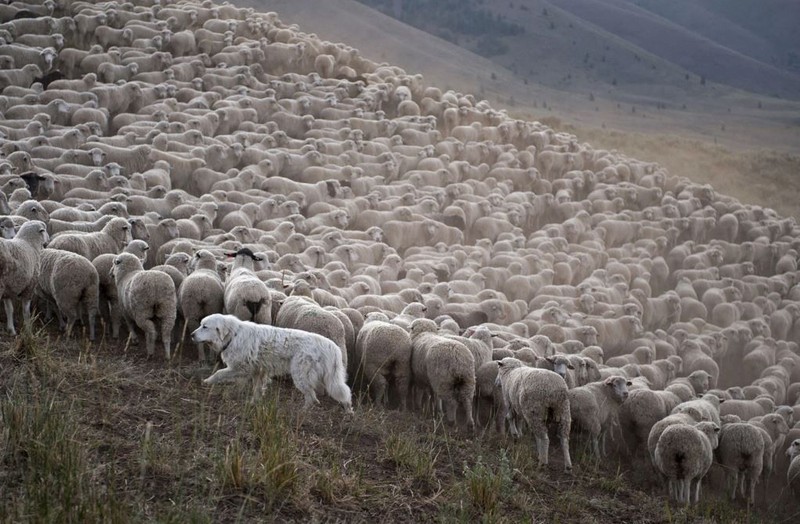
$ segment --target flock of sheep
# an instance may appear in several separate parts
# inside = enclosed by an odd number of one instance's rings
[[[700,480],[718,463],[731,496],[754,500],[756,482],[770,475],[785,475],[789,484],[800,484],[800,316],[799,225],[767,208],[745,204],[651,164],[591,147],[539,123],[516,120],[469,95],[426,86],[420,76],[363,58],[356,49],[325,41],[281,22],[275,14],[193,0],[120,2],[33,0],[0,4],[0,233],[0,286],[8,332],[15,334],[14,303],[21,302],[25,322],[36,299],[70,332],[79,321],[94,341],[98,314],[105,334],[117,338],[124,318],[132,337],[143,334],[149,356],[160,337],[166,357],[207,314],[226,312],[245,320],[312,331],[338,344],[353,387],[367,388],[375,402],[443,410],[449,422],[534,434],[540,463],[548,463],[548,417],[556,420],[566,469],[570,469],[570,436],[582,431],[599,457],[609,442],[649,461],[668,481],[672,497],[686,503],[699,498]]]

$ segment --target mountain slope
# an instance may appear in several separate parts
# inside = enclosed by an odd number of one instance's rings
[[[800,99],[800,36],[783,18],[800,19],[800,4],[778,0],[761,3],[754,0],[734,0],[722,3],[711,0],[680,0],[665,2],[658,0],[467,0],[460,2],[420,0],[359,0],[396,18],[484,56],[489,56],[522,77],[553,87],[585,92],[587,82],[611,84],[617,89],[638,91],[642,85],[668,85],[694,95],[700,77],[732,87],[770,96]]]
[[[626,1],[616,0],[597,1],[593,0],[552,0],[553,4],[567,10],[575,16],[591,22],[637,46],[697,74],[727,85],[760,93],[796,98],[800,97],[800,76],[781,69],[717,42],[704,35],[695,32]],[[733,40],[741,31],[731,24],[731,29],[718,28],[722,40]],[[715,27],[709,23],[705,27]]]

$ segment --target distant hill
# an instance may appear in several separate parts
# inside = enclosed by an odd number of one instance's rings
[[[625,92],[639,93],[653,85],[666,86],[693,94],[709,81],[765,95],[800,99],[800,5],[794,0],[516,0],[358,0],[389,15],[493,60],[515,72],[521,78],[562,89],[585,91],[588,85],[605,84]]]

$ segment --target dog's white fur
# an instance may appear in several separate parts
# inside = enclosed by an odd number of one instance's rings
[[[347,411],[351,411],[351,391],[345,382],[346,376],[340,348],[332,341],[318,334],[297,330],[263,325],[241,320],[232,315],[212,314],[204,318],[198,328],[192,332],[192,339],[197,343],[207,341],[216,352],[221,352],[221,358],[227,367],[217,371],[203,382],[210,384],[253,378],[253,396],[256,400],[272,377],[291,374],[295,387],[305,395],[305,407],[319,403],[316,394],[324,390],[331,397],[343,405]]]

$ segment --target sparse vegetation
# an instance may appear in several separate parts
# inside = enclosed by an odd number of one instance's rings
[[[248,404],[248,387],[202,388],[197,379],[211,372],[190,361],[176,362],[170,367],[131,354],[122,355],[120,346],[96,346],[88,357],[79,341],[53,342],[51,331],[37,324],[16,339],[0,336],[0,504],[5,522],[201,522],[269,520],[358,520],[372,514],[387,520],[483,522],[525,521],[532,515],[544,521],[584,521],[602,515],[625,520],[654,521],[706,518],[729,521],[746,521],[745,512],[717,498],[687,512],[670,506],[630,483],[624,460],[610,459],[601,464],[577,455],[575,475],[564,475],[559,464],[539,469],[530,440],[510,441],[489,432],[472,440],[451,434],[448,427],[415,413],[384,410],[361,405],[353,418],[343,420],[339,411],[326,404],[306,414],[297,410],[303,401],[288,383],[273,383],[261,404]]]

